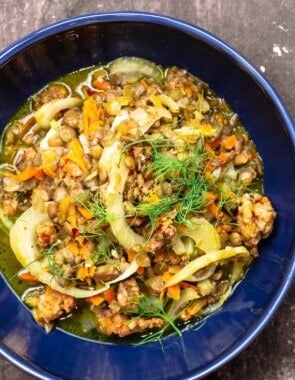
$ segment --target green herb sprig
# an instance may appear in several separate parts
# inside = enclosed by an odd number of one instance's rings
[[[164,320],[164,325],[159,329],[147,335],[141,339],[141,341],[135,344],[136,346],[141,345],[152,342],[158,342],[162,345],[162,339],[169,329],[173,330],[180,336],[182,335],[181,330],[176,326],[175,321],[176,317],[169,315],[169,313],[165,311],[166,305],[167,307],[167,302],[155,297],[149,297],[144,294],[137,302],[137,310],[131,313],[136,317],[147,318],[152,318],[156,317],[160,318]]]

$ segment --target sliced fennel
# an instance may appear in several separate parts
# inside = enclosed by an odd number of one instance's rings
[[[171,114],[166,108],[162,107],[158,107],[148,106],[146,110],[142,108],[138,108],[130,113],[131,118],[135,120],[138,123],[139,129],[141,133],[142,134],[146,133],[154,123],[162,118],[166,119],[167,120],[172,120],[172,116]]]
[[[139,267],[139,266],[136,259],[134,259],[122,274],[117,277],[117,278],[113,280],[108,282],[107,284],[109,285],[117,283],[122,281],[128,278],[134,274],[137,270]]]
[[[40,142],[40,146],[39,144],[40,149],[45,150],[49,149],[50,148],[48,143],[51,138],[57,135],[57,131],[58,127],[60,127],[62,123],[62,119],[60,119],[57,121],[53,120],[49,123],[50,127],[46,134]]]
[[[36,227],[43,222],[49,220],[47,213],[40,213],[31,207],[20,216],[12,227],[10,233],[10,241],[11,247],[16,257],[21,264],[29,270],[31,274],[35,276],[40,282],[49,286],[53,289],[62,293],[78,298],[87,298],[101,293],[108,289],[110,285],[124,280],[134,274],[138,268],[138,265],[135,259],[126,269],[126,270],[115,279],[105,284],[99,288],[90,290],[78,288],[74,286],[61,287],[50,272],[48,270],[48,266],[44,258],[42,258],[36,243],[35,235]]]
[[[223,261],[241,255],[249,255],[249,251],[243,246],[237,247],[227,247],[224,249],[209,252],[193,260],[180,270],[174,275],[172,277],[164,286],[167,287],[175,285],[182,281],[186,280],[196,272],[211,264]]]
[[[118,76],[122,84],[129,83],[134,83],[139,80],[143,77],[151,77],[156,81],[161,83],[164,77],[162,69],[154,63],[148,60],[142,58],[134,57],[121,57],[111,62],[109,66],[109,71],[110,75],[114,75]]]
[[[116,141],[111,145],[105,148],[104,149],[99,163],[101,169],[104,169],[108,173],[109,181],[105,194],[107,214],[109,215],[109,221],[113,234],[124,248],[129,249],[138,246],[142,246],[146,243],[144,237],[134,232],[127,223],[123,203],[123,194],[124,188],[128,175],[129,171],[121,158],[122,152],[120,148],[120,143]]]
[[[35,112],[34,116],[37,123],[40,128],[46,129],[50,127],[50,123],[53,118],[61,111],[65,109],[66,109],[80,105],[82,101],[80,98],[72,97],[66,97],[68,98],[56,99],[52,100],[49,102],[43,105]]]
[[[220,244],[220,238],[213,225],[208,221],[204,218],[191,218],[189,225],[179,227],[178,232],[174,239],[172,243],[172,248],[176,254],[181,255],[186,254],[186,246],[182,240],[183,237],[190,237],[195,243],[197,248],[201,250],[206,253],[212,251],[219,250],[221,245]]]

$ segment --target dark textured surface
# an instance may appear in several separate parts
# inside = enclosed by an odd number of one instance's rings
[[[36,1],[22,0],[0,0],[0,50],[28,33],[46,24],[68,17],[90,12],[118,10],[132,10],[156,12],[183,19],[204,28],[220,37],[239,51],[255,66],[263,72],[266,77],[278,91],[289,109],[291,115],[295,118],[295,88],[294,84],[295,72],[295,15],[294,0],[247,0],[201,0],[131,1],[62,0],[40,0]],[[295,298],[293,285],[288,295],[273,319],[260,336],[241,354],[215,373],[211,375],[209,379],[232,379],[291,380],[295,379]],[[0,380],[20,379],[28,380],[33,378],[0,358]]]

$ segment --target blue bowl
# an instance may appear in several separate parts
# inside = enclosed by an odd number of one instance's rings
[[[108,344],[82,339],[57,329],[47,336],[33,321],[30,313],[1,276],[0,283],[0,352],[10,361],[27,372],[44,379],[142,379],[185,379],[207,375],[231,359],[247,346],[261,331],[278,307],[293,279],[295,270],[294,238],[295,234],[295,169],[294,146],[295,139],[294,124],[276,92],[269,84],[248,62],[229,46],[207,32],[185,22],[154,14],[124,12],[120,13],[92,14],[70,19],[48,26],[18,41],[0,54],[0,124],[2,128],[28,96],[40,89],[44,84],[65,73],[122,56],[140,56],[167,66],[177,65],[195,74],[210,84],[217,93],[228,101],[240,116],[246,128],[252,136],[265,163],[265,191],[272,201],[278,213],[273,233],[270,238],[261,245],[259,256],[224,307],[191,330],[184,331],[182,338],[171,336],[164,339],[164,353],[157,342],[136,348],[130,345]]]

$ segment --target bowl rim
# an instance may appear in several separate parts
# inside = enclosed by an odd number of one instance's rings
[[[173,28],[180,31],[195,37],[220,50],[224,53],[236,64],[254,79],[264,91],[271,101],[280,116],[289,136],[293,151],[295,153],[295,124],[282,100],[277,92],[265,78],[253,65],[248,62],[246,58],[232,47],[213,34],[202,28],[187,21],[162,14],[146,12],[130,11],[113,11],[109,12],[88,13],[68,18],[49,24],[34,31],[28,34],[11,44],[0,52],[0,67],[14,56],[29,46],[53,35],[74,28],[91,24],[117,22],[135,22],[150,23]],[[211,362],[201,367],[192,370],[177,378],[182,379],[188,379],[204,377],[221,367],[231,360],[247,347],[260,334],[277,310],[286,295],[288,290],[295,279],[295,241],[291,248],[292,254],[290,262],[286,269],[285,275],[270,303],[261,316],[257,319],[244,335],[244,336],[225,350],[221,355]],[[10,350],[4,343],[0,341],[0,354],[17,367],[28,373],[41,379],[57,379],[59,378],[51,375],[35,365],[27,361],[19,355]]]

